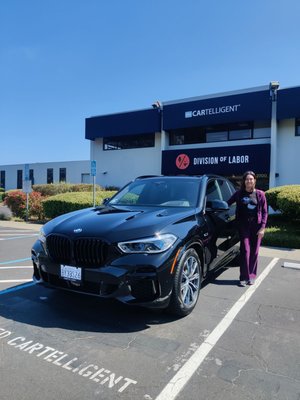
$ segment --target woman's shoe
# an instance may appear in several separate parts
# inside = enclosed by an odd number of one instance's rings
[[[255,279],[251,279],[248,281],[248,285],[254,285],[255,283]]]
[[[247,281],[240,281],[240,285],[241,287],[245,287],[247,283]]]

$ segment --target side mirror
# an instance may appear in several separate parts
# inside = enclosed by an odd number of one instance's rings
[[[103,205],[107,205],[110,200],[110,198],[104,198],[102,202]]]
[[[217,200],[208,201],[206,206],[211,209],[215,211],[225,211],[229,210],[229,207],[226,201],[215,199]]]

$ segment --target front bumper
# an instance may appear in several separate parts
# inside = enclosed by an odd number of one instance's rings
[[[99,267],[86,268],[82,265],[82,278],[81,282],[63,279],[60,276],[60,264],[54,263],[47,255],[39,239],[34,245],[32,249],[32,258],[34,271],[33,276],[34,281],[46,286],[106,298],[115,298],[126,303],[151,307],[163,308],[168,305],[173,285],[173,276],[170,272],[172,263],[176,253],[177,248],[156,255],[138,254],[125,255],[113,260],[110,264]]]

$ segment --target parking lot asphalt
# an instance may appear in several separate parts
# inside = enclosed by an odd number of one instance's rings
[[[43,288],[31,282],[32,270],[30,255],[31,244],[36,240],[41,225],[15,222],[0,221],[0,399],[31,400],[73,399],[130,400],[140,399],[147,400],[192,400],[221,398],[225,400],[255,400],[259,399],[300,400],[300,297],[299,292],[300,270],[281,267],[287,262],[296,265],[300,262],[300,250],[262,248],[259,261],[259,277],[256,287],[239,288],[237,284],[238,271],[236,267],[223,270],[212,280],[205,283],[201,290],[199,301],[194,311],[187,318],[177,319],[164,313],[126,306],[120,303]]]

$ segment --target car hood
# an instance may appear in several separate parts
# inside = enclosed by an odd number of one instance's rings
[[[178,234],[178,224],[190,221],[195,220],[195,209],[186,209],[174,207],[165,208],[151,207],[147,208],[127,207],[104,207],[102,208],[93,208],[82,210],[64,215],[54,219],[44,226],[44,230],[46,235],[53,233],[63,234],[73,238],[78,237],[98,237],[105,241],[112,242],[121,241],[154,235],[159,232]]]

